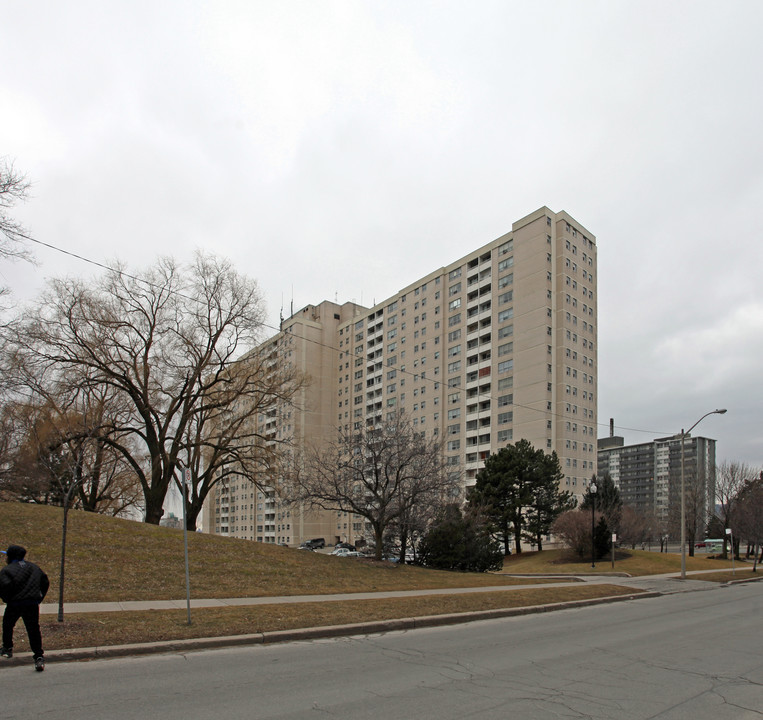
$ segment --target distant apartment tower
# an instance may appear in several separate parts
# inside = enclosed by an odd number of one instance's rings
[[[608,472],[619,489],[624,504],[630,505],[646,515],[655,515],[659,520],[668,521],[672,507],[677,508],[680,500],[681,446],[681,434],[626,446],[622,437],[612,435],[598,441],[598,476]],[[687,495],[701,496],[707,518],[714,510],[716,440],[687,435],[684,444],[684,479]]]
[[[513,224],[512,231],[406,286],[395,295],[369,308],[352,303],[309,305],[282,322],[280,333],[266,342],[279,362],[291,362],[311,379],[295,410],[284,408],[261,420],[274,437],[288,437],[299,449],[335,437],[338,426],[346,430],[383,422],[391,414],[403,409],[417,430],[443,440],[448,466],[469,487],[489,455],[521,438],[546,451],[557,451],[564,475],[563,488],[581,496],[596,470],[597,424],[597,269],[595,237],[565,212],[555,213],[544,207]],[[258,491],[244,481],[236,481],[211,495],[204,526],[212,532],[292,545],[313,537],[324,537],[328,543],[361,538],[366,531],[361,519],[335,513],[312,514],[281,507],[274,493]]]

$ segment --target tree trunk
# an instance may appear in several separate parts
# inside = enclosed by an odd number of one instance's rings
[[[407,548],[408,541],[408,537],[407,524],[403,524],[401,531],[400,538],[400,552],[398,560],[400,565],[404,565]]]
[[[522,552],[521,543],[521,527],[518,527],[515,522],[515,529],[514,536],[516,549],[516,553],[519,554]]]
[[[504,547],[504,555],[508,557],[511,553],[510,546],[510,541],[511,535],[508,522],[504,522],[502,530],[503,539]]]
[[[145,512],[144,523],[158,525],[164,513],[163,506],[166,492],[162,493],[153,488],[148,492],[144,493],[145,501]]]
[[[383,529],[381,525],[374,525],[375,545],[375,560],[383,560]]]

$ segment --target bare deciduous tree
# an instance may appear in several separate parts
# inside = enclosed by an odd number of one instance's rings
[[[689,557],[695,555],[695,542],[703,537],[710,515],[708,504],[711,499],[712,493],[708,486],[708,479],[704,473],[687,472],[684,479],[685,495],[685,531]],[[680,535],[680,486],[675,489],[671,488],[671,500],[669,510],[670,524],[676,537]]]
[[[382,558],[385,530],[419,504],[427,503],[432,496],[457,497],[459,482],[447,473],[441,444],[415,431],[404,413],[397,413],[380,426],[360,428],[351,432],[338,431],[338,440],[324,447],[314,449],[306,456],[303,469],[293,480],[297,498],[317,508],[346,512],[363,517],[372,526],[377,560]]]
[[[732,520],[732,527],[737,544],[741,539],[748,543],[748,551],[751,544],[754,557],[753,571],[757,571],[758,557],[758,548],[761,548],[761,555],[763,555],[763,471],[758,471],[758,475],[747,478],[743,483],[735,499],[735,508]]]
[[[30,184],[26,177],[18,173],[11,162],[3,157],[0,161],[0,258],[13,259],[23,259],[29,261],[33,259],[32,253],[24,243],[28,238],[27,232],[21,224],[16,221],[8,214],[8,210],[20,202],[26,200],[30,188]]]
[[[186,507],[186,522],[189,530],[196,529],[197,520],[208,494],[216,484],[235,478],[243,478],[261,489],[272,487],[285,472],[282,461],[291,444],[289,437],[279,437],[266,430],[259,416],[286,413],[298,391],[304,386],[305,380],[292,365],[280,358],[280,362],[273,362],[273,357],[256,348],[229,369],[227,382],[218,384],[202,396],[185,429],[185,440],[180,455],[184,466],[190,470],[190,483],[187,488]],[[179,492],[183,494],[182,482],[176,480]]]
[[[732,520],[736,507],[736,503],[745,481],[753,477],[753,471],[747,464],[734,461],[725,461],[716,467],[715,494],[716,512],[723,525],[724,529],[732,527]],[[724,533],[723,540],[723,558],[728,557],[727,538]]]
[[[256,344],[262,325],[262,303],[255,283],[238,274],[229,262],[199,253],[191,267],[184,270],[171,259],[161,259],[141,279],[128,274],[120,267],[91,282],[68,279],[53,281],[39,303],[7,329],[18,353],[38,377],[71,371],[118,397],[130,411],[102,439],[123,456],[140,484],[143,495],[146,522],[158,524],[169,485],[175,477],[181,452],[189,446],[189,427],[209,399],[231,387],[232,372],[238,359]]]
[[[642,544],[648,542],[651,538],[654,532],[652,519],[640,512],[635,508],[629,505],[623,505],[621,509],[617,534],[618,541],[623,544],[630,545],[632,549],[635,549],[637,544]]]
[[[17,390],[25,389],[29,392],[25,399],[19,391],[12,400],[7,398],[2,412],[12,438],[6,450],[2,483],[5,496],[35,502],[59,504],[69,490],[73,494],[74,504],[87,511],[118,515],[138,505],[140,498],[140,488],[133,473],[120,453],[116,452],[104,439],[114,425],[119,413],[118,407],[102,389],[83,383],[75,385],[59,383],[48,386],[29,376],[25,385],[16,384]],[[18,384],[24,373],[17,372],[15,379]]]
[[[551,526],[551,532],[560,539],[565,546],[578,558],[590,557],[592,544],[591,529],[592,522],[590,513],[579,510],[568,510],[557,517]],[[601,518],[601,514],[596,513],[596,522]]]

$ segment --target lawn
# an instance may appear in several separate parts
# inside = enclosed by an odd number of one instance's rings
[[[583,562],[569,556],[569,552],[562,550],[545,550],[541,552],[523,552],[505,558],[503,572],[513,574],[602,575],[613,573],[626,573],[631,576],[638,576],[671,573],[680,573],[681,555],[676,553],[663,553],[639,550],[618,549],[613,569],[610,557],[597,560],[595,569],[591,567],[590,559]],[[731,560],[716,559],[702,555],[686,558],[686,567],[687,571],[731,568]]]
[[[514,608],[610,596],[636,594],[633,589],[609,585],[587,585],[575,584],[571,586],[470,594],[425,596],[405,598],[262,605],[224,608],[192,609],[192,625],[187,625],[187,610],[74,614],[66,615],[63,623],[58,623],[53,616],[43,616],[41,624],[45,647],[49,650],[164,641],[193,638],[243,635],[279,630],[336,625],[504,608]],[[29,650],[25,634],[20,625],[16,635],[16,650],[23,653]]]
[[[498,575],[454,573],[330,555],[192,532],[189,536],[190,585],[192,598],[266,597],[271,596],[502,585],[528,582]],[[182,599],[186,597],[182,531],[77,511],[69,513],[65,574],[65,602]],[[15,503],[0,503],[0,548],[14,542],[28,548],[28,559],[38,563],[49,575],[52,584],[46,601],[55,602],[58,596],[60,566],[62,509],[54,507]]]
[[[561,551],[526,552],[506,558],[502,573],[466,574],[328,555],[197,533],[189,534],[191,593],[193,598],[226,598],[444,588],[483,587],[536,583],[538,589],[400,598],[194,609],[189,627],[185,611],[119,612],[92,614],[65,614],[65,623],[57,623],[54,616],[43,616],[42,625],[46,649],[57,649],[255,633],[277,630],[534,605],[633,593],[631,588],[573,583],[566,587],[541,587],[552,579],[521,577],[536,574],[606,574],[612,571],[609,560],[598,561],[593,571],[589,562],[569,562]],[[185,599],[183,532],[79,511],[69,513],[65,594],[65,603],[122,600]],[[61,544],[61,508],[13,503],[0,503],[0,548],[12,543],[26,545],[29,559],[43,566],[52,580],[47,602],[57,602]],[[640,551],[619,551],[614,571],[640,575],[680,572],[680,556]],[[731,562],[687,557],[687,570],[718,568],[721,582],[730,576]],[[18,652],[26,651],[26,637],[20,625],[15,633]]]

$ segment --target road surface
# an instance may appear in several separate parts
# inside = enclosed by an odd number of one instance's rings
[[[46,720],[156,718],[167,720],[332,718],[390,720],[521,718],[527,720],[574,718],[732,720],[763,717],[762,583],[671,594],[655,598],[461,625],[368,636],[244,648],[75,663],[50,663],[45,673],[35,673],[30,666],[6,668],[0,673],[0,718],[42,718]]]

